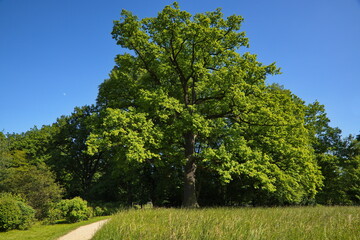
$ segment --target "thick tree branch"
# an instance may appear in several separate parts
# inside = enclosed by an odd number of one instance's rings
[[[175,52],[175,50],[172,43],[172,39],[171,37],[170,44],[170,52],[171,56],[169,58],[170,61],[174,67],[176,72],[180,75],[179,76],[183,91],[183,94],[184,102],[186,106],[189,105],[188,89],[187,84],[188,80],[185,76],[178,62],[177,61],[177,54],[179,54],[179,51],[176,55]]]

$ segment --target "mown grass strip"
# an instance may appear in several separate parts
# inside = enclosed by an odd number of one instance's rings
[[[311,239],[352,240],[359,239],[360,233],[360,207],[292,207],[288,208],[216,208],[189,210],[179,209],[130,210],[121,212],[114,216],[103,228],[98,231],[93,240],[119,240],[124,239],[129,240],[134,239],[151,240],[172,239],[197,240],[201,239],[212,240],[230,240],[247,239],[255,240],[260,239],[275,240],[295,240],[300,239],[313,240]]]
[[[79,227],[85,225],[98,221],[109,218],[109,216],[105,216],[103,217],[97,217],[89,219],[89,220],[71,224],[65,224],[67,223],[62,224],[46,225],[37,224],[28,230],[14,230],[7,232],[0,232],[0,240],[54,240]]]

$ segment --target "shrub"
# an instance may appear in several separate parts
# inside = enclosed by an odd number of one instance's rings
[[[19,229],[21,230],[29,228],[34,222],[35,210],[24,202],[21,198],[15,195],[8,193],[2,193],[0,196],[0,231],[6,231],[14,229]]]
[[[51,204],[61,199],[62,191],[61,187],[55,182],[55,176],[46,165],[39,164],[39,166],[25,165],[20,167],[14,168],[10,168],[5,170],[6,174],[6,178],[2,181],[0,181],[0,188],[4,189],[5,191],[14,193],[15,194],[19,194],[25,198],[30,206],[36,210],[36,218],[41,219],[45,218]]]
[[[102,208],[98,206],[96,206],[93,210],[94,217],[95,216],[104,216],[105,210]]]
[[[92,209],[87,205],[87,201],[86,201],[79,197],[76,197],[72,199],[66,199],[59,202],[58,207],[62,212],[63,215],[67,222],[73,223],[78,221],[87,220],[91,215]]]
[[[64,215],[62,211],[59,207],[58,204],[52,204],[49,208],[47,212],[46,217],[44,223],[49,224],[54,224],[59,220],[63,219],[64,217]]]

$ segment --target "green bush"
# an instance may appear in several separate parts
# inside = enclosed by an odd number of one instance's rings
[[[98,206],[97,205],[94,209],[93,207],[93,212],[94,216],[104,216],[105,210],[102,208]]]
[[[49,224],[54,224],[59,220],[63,219],[64,217],[64,215],[61,209],[60,210],[58,204],[54,204],[48,209],[47,214],[44,223]]]
[[[19,229],[21,230],[29,228],[33,223],[35,219],[35,210],[24,202],[21,198],[15,195],[8,193],[2,193],[0,196],[0,231],[6,231],[14,229]]]
[[[80,221],[89,219],[90,216],[91,218],[92,210],[88,205],[86,201],[79,197],[76,197],[72,199],[67,199],[63,200],[58,203],[58,207],[62,212],[63,216],[66,220],[68,222],[72,223]]]
[[[108,216],[116,213],[121,210],[125,209],[127,207],[122,206],[120,202],[93,202],[92,204],[94,217],[95,216]]]

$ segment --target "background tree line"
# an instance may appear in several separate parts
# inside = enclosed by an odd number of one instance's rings
[[[129,49],[131,53],[119,54],[115,60],[116,64],[109,77],[100,86],[96,105],[77,107],[71,115],[58,118],[55,124],[32,129],[22,134],[0,134],[0,191],[22,194],[40,217],[46,213],[48,206],[62,198],[71,198],[79,196],[91,202],[116,202],[123,205],[142,204],[150,201],[157,206],[261,206],[306,204],[353,205],[360,203],[360,138],[351,136],[343,138],[340,129],[331,127],[323,105],[317,102],[307,104],[288,90],[279,85],[266,83],[266,76],[280,73],[275,64],[265,65],[257,61],[256,56],[249,53],[239,54],[236,50],[248,47],[248,40],[240,29],[242,17],[234,15],[225,19],[220,10],[193,15],[183,11],[175,4],[164,8],[157,17],[140,20],[130,12],[123,10],[121,20],[114,23],[113,37],[121,47]]]
[[[118,202],[124,205],[130,205],[136,203],[142,204],[151,201],[157,206],[180,206],[182,197],[183,171],[182,167],[173,163],[156,166],[150,162],[126,162],[123,156],[110,150],[93,155],[89,154],[86,142],[94,126],[100,126],[99,110],[92,106],[85,106],[77,109],[69,116],[64,116],[51,126],[44,126],[40,129],[34,128],[25,133],[19,134],[0,134],[0,153],[1,159],[0,186],[1,192],[10,192],[24,194],[34,208],[40,209],[51,201],[79,196],[91,202]],[[248,205],[261,206],[268,205],[301,204],[358,205],[360,201],[360,146],[359,139],[352,136],[342,138],[340,129],[330,127],[323,105],[317,102],[306,106],[306,126],[308,130],[315,158],[321,172],[322,184],[314,198],[291,202],[276,196],[277,193],[270,192],[257,185],[256,179],[245,175],[238,175],[225,184],[217,172],[200,168],[197,174],[199,177],[197,193],[199,197],[199,203],[203,206],[237,206]]]

